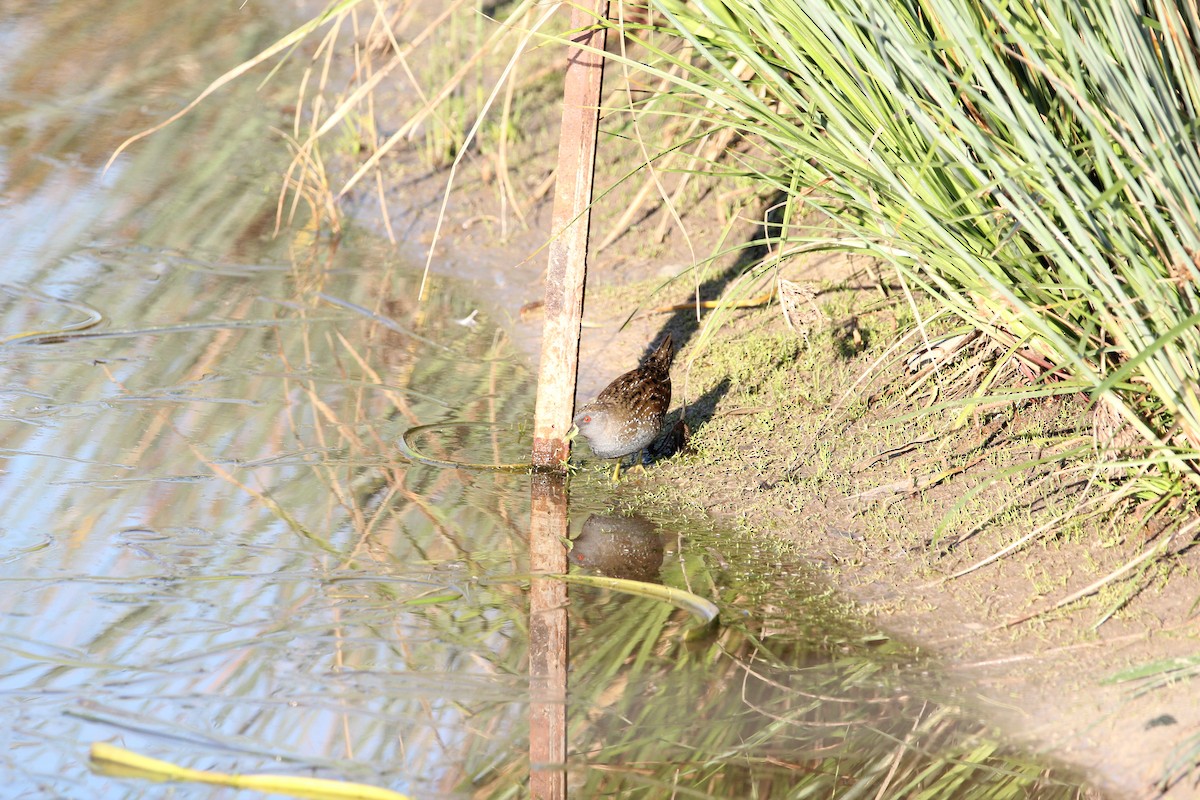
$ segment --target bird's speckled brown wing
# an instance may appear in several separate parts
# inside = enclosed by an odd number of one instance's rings
[[[619,376],[602,391],[594,401],[595,405],[619,412],[632,418],[649,420],[663,416],[669,406],[671,398],[671,386],[669,373],[639,368]]]
[[[584,406],[576,416],[576,423],[592,445],[593,451],[603,457],[617,457],[644,448],[652,442],[659,432],[671,400],[670,365],[673,354],[672,340],[669,334],[641,366],[616,378],[590,403]]]

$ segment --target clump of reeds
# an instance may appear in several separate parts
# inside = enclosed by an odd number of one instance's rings
[[[1200,72],[1194,47],[1200,24],[1192,8],[1158,1],[1137,9],[1128,4],[971,0],[844,0],[654,1],[649,22],[624,27],[641,54],[624,62],[662,80],[675,97],[687,97],[711,134],[733,131],[742,143],[709,168],[755,175],[788,198],[782,225],[763,272],[812,247],[865,249],[893,266],[907,290],[918,289],[935,297],[948,310],[1043,367],[1027,384],[991,389],[989,400],[1010,400],[1083,392],[1125,427],[1123,459],[1096,459],[1145,478],[1125,481],[1129,493],[1182,485],[1165,474],[1200,484],[1200,399],[1196,382],[1200,337],[1200,201],[1200,151],[1196,146]],[[815,209],[831,221],[824,233],[800,228],[794,221]]]

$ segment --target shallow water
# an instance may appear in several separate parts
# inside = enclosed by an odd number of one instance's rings
[[[57,1],[9,10],[0,26],[0,238],[7,244],[0,297],[0,407],[5,433],[0,453],[0,632],[0,770],[8,797],[233,797],[234,791],[107,776],[88,768],[88,745],[99,740],[196,768],[354,779],[423,797],[522,797],[529,775],[530,478],[525,474],[407,463],[396,442],[406,430],[432,424],[413,441],[423,455],[443,463],[523,461],[534,389],[528,365],[470,288],[439,277],[424,305],[414,300],[420,273],[368,234],[351,230],[339,243],[300,225],[272,238],[278,177],[288,156],[268,128],[288,125],[289,72],[259,94],[253,81],[236,84],[172,127],[133,146],[106,174],[102,166],[124,136],[166,117],[221,71],[254,53],[280,31],[253,8],[188,1],[165,19],[155,3],[127,0],[93,8]],[[568,784],[574,796],[916,796],[1076,795],[1072,780],[991,741],[956,710],[912,690],[912,654],[851,617],[796,557],[660,507],[631,508],[597,473],[585,472],[571,487],[571,569],[685,588],[718,604],[723,626],[707,633],[686,613],[657,600],[586,585],[569,586]]]

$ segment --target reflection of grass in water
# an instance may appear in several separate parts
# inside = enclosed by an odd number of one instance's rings
[[[692,671],[695,684],[681,688],[667,677],[637,675],[635,658],[627,683],[656,686],[654,702],[636,696],[605,709],[591,750],[586,750],[584,797],[678,785],[711,797],[778,796],[802,789],[830,797],[851,790],[871,796],[906,796],[925,791],[929,797],[1031,795],[1034,789],[1052,789],[1058,781],[1047,776],[1045,763],[1025,762],[982,737],[953,710],[875,686],[877,666],[861,655],[801,668],[765,663],[757,645],[732,637],[699,656],[679,652],[672,673]],[[1073,796],[1077,791],[1066,784],[1057,787],[1061,796]]]
[[[138,127],[179,103],[177,92],[190,92],[189,86],[212,65],[247,58],[268,42],[269,25],[261,15],[195,14],[184,29],[175,18],[157,13],[161,8],[151,0],[115,0],[100,6],[77,4],[69,9],[47,8],[29,12],[38,24],[26,26],[19,13],[13,21],[23,36],[24,47],[18,57],[6,63],[7,100],[21,107],[4,115],[7,130],[35,131],[44,150],[77,153],[85,164],[102,165],[127,130]],[[58,101],[51,104],[35,102],[49,88]],[[43,172],[17,158],[17,171]],[[198,120],[195,127],[202,130],[212,118]],[[103,115],[103,124],[97,125],[97,116]],[[241,114],[242,122],[253,114]]]
[[[574,796],[705,797],[855,796],[1000,797],[1071,797],[1083,795],[1068,775],[998,745],[956,709],[897,689],[897,667],[908,657],[846,616],[830,599],[812,591],[803,575],[788,575],[778,587],[765,589],[749,564],[727,564],[710,549],[707,534],[689,530],[692,543],[679,559],[667,558],[666,582],[706,593],[717,587],[726,626],[716,639],[691,644],[679,633],[693,623],[667,605],[586,588],[572,590],[572,662],[568,712],[571,782]],[[497,757],[486,784],[472,786],[476,796],[503,796],[523,786],[528,766],[522,753]],[[719,539],[727,553],[738,547],[725,536]]]
[[[817,796],[871,796],[990,797],[1018,796],[1071,797],[1082,793],[1042,764],[1005,751],[958,717],[957,712],[877,685],[878,666],[862,656],[798,668],[770,662],[752,638],[732,633],[710,648],[695,653],[662,637],[667,611],[632,603],[603,634],[597,630],[574,648],[588,653],[574,665],[571,713],[573,758],[577,796],[675,796],[674,791],[702,797],[792,796],[811,791]],[[520,764],[510,762],[484,794],[500,794],[501,785],[520,782]],[[803,654],[783,652],[784,659],[803,661]]]
[[[312,476],[330,499],[328,537],[339,546],[338,570],[354,568],[362,578],[345,585],[347,598],[336,623],[335,660],[376,689],[365,705],[386,711],[377,724],[350,710],[351,751],[361,760],[431,784],[447,771],[467,774],[478,768],[468,749],[477,737],[501,741],[509,752],[524,686],[510,687],[511,677],[523,674],[525,611],[523,591],[503,577],[527,572],[525,535],[527,490],[524,478],[409,465],[400,461],[394,441],[408,428],[466,418],[499,429],[515,427],[528,412],[533,390],[524,371],[502,357],[512,349],[502,334],[454,325],[470,311],[449,292],[437,292],[419,313],[404,300],[384,301],[390,293],[359,285],[353,292],[375,313],[406,321],[417,317],[421,334],[449,348],[428,348],[409,335],[356,314],[356,326],[333,335],[314,327],[287,343],[287,361],[297,374],[328,371],[331,364],[365,381],[331,396],[327,385],[298,378],[280,386],[294,436],[311,438],[355,464],[382,454],[393,459],[377,468],[348,468],[335,461],[313,469]],[[435,436],[424,446],[444,460],[456,457],[455,443]],[[509,457],[499,437],[483,437],[481,449],[497,462]],[[398,760],[391,747],[399,739],[407,755]],[[395,392],[371,388],[381,383],[398,388]],[[423,397],[410,396],[408,387],[418,387]],[[500,583],[480,585],[485,578],[500,578]],[[411,593],[424,582],[425,592]]]
[[[88,599],[100,609],[76,613],[88,659],[20,655],[22,670],[67,695],[82,681],[99,709],[87,721],[106,731],[134,728],[159,745],[181,735],[225,750],[225,760],[279,759],[350,775],[385,771],[429,777],[459,762],[460,734],[442,738],[468,705],[503,721],[523,651],[509,642],[525,611],[515,588],[481,589],[472,582],[489,571],[518,572],[523,554],[519,481],[472,493],[453,472],[402,469],[391,443],[404,425],[442,420],[453,397],[455,413],[510,423],[526,413],[530,388],[519,367],[489,358],[505,351],[505,341],[452,323],[472,309],[448,293],[426,304],[419,320],[401,298],[409,295],[395,259],[357,257],[349,246],[336,253],[297,235],[294,262],[262,238],[272,223],[273,198],[263,192],[252,166],[267,123],[238,104],[255,102],[247,85],[234,100],[200,108],[180,127],[138,144],[109,176],[119,191],[103,212],[137,242],[84,251],[78,268],[47,256],[40,276],[50,283],[69,280],[73,297],[92,301],[128,337],[90,337],[10,348],[6,362],[15,376],[43,381],[37,412],[5,444],[37,461],[25,492],[11,493],[10,524],[22,525],[45,503],[40,517],[72,544],[42,549],[51,579],[30,582],[27,604],[54,616],[54,594]],[[454,351],[455,360],[430,355],[426,345],[314,298],[326,288],[411,324]],[[89,456],[68,489],[36,443],[53,424],[57,445]],[[118,494],[95,480],[109,463],[154,480]],[[148,537],[106,547],[106,536],[135,520]],[[222,269],[228,261],[284,263],[286,270]],[[462,660],[487,664],[496,673],[465,681]],[[160,248],[170,248],[210,268],[183,268]],[[352,564],[363,583],[339,582],[341,564]],[[38,192],[37,180],[14,168],[13,179]],[[190,139],[181,150],[182,132],[207,131],[212,141]],[[64,233],[54,244],[66,253],[79,245]],[[107,573],[101,590],[87,579],[92,568]]]

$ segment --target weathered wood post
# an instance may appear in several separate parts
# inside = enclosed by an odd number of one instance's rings
[[[560,468],[569,455],[569,445],[565,437],[571,426],[577,371],[593,182],[604,59],[605,29],[595,23],[607,17],[608,0],[582,0],[572,6],[571,30],[580,30],[572,40],[595,50],[568,48],[556,185],[545,292],[543,335],[533,435],[532,460],[535,468]]]

